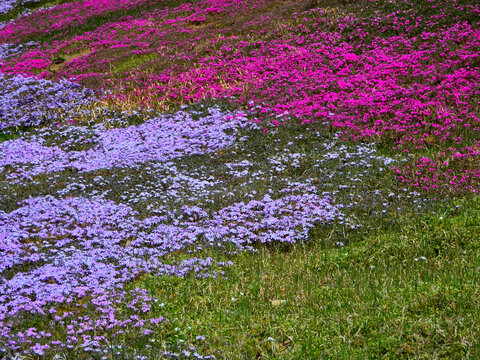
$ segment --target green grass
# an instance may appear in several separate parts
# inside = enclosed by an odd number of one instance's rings
[[[294,246],[290,251],[260,248],[258,254],[243,253],[233,258],[234,265],[226,270],[226,278],[200,280],[195,278],[146,277],[136,284],[149,290],[165,303],[162,315],[172,320],[171,328],[183,330],[173,331],[165,337],[168,342],[183,340],[187,343],[195,343],[202,352],[214,354],[219,359],[479,359],[480,312],[474,310],[480,306],[480,289],[478,283],[480,272],[480,201],[476,199],[465,199],[442,205],[438,214],[401,218],[391,230],[371,231],[362,241],[353,243],[346,248],[322,244],[323,238],[317,238],[307,244]],[[194,338],[200,334],[206,337],[200,345]]]
[[[137,68],[142,65],[151,61],[158,57],[154,54],[142,54],[138,55],[134,54],[122,60],[118,64],[114,64],[113,69],[113,73],[120,72],[124,72],[132,70]]]
[[[15,133],[0,133],[0,143],[6,141],[16,139],[18,135]]]

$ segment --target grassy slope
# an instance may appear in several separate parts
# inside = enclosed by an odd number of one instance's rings
[[[195,344],[201,353],[214,354],[220,359],[437,359],[477,359],[480,355],[477,339],[480,332],[478,311],[480,291],[478,284],[480,248],[480,203],[478,198],[452,199],[434,203],[429,209],[420,214],[404,203],[401,215],[395,215],[392,210],[384,216],[368,216],[373,208],[364,194],[364,208],[356,207],[351,214],[364,226],[360,229],[348,232],[337,228],[320,228],[312,232],[311,242],[290,247],[259,248],[258,254],[243,253],[233,257],[214,252],[207,254],[219,260],[233,259],[234,265],[226,270],[226,278],[210,279],[155,277],[148,276],[135,284],[149,290],[166,304],[161,313],[172,321],[170,331],[162,335],[161,340],[173,344],[185,342]],[[374,189],[392,189],[388,175],[381,179],[378,173],[366,181],[361,191],[365,194]],[[337,176],[333,187],[342,185],[341,176]],[[194,340],[200,334],[206,337],[205,343]],[[350,242],[347,246],[335,245],[340,242]],[[256,139],[264,149],[269,146]],[[306,146],[305,153],[312,151]]]
[[[480,348],[477,340],[480,336],[479,314],[480,290],[478,283],[480,250],[480,201],[476,198],[449,199],[442,204],[437,204],[426,213],[418,214],[408,209],[401,215],[386,216],[380,219],[370,217],[367,211],[359,211],[355,214],[365,229],[350,233],[320,229],[314,233],[310,243],[293,247],[260,248],[257,254],[244,253],[227,257],[235,263],[226,270],[226,278],[208,279],[160,277],[146,277],[131,285],[145,287],[165,303],[160,314],[171,320],[164,332],[158,334],[158,341],[175,345],[182,342],[195,344],[200,352],[215,354],[218,359],[397,359],[479,359]],[[394,178],[377,175],[367,187],[371,190],[378,188],[388,190],[395,186]],[[303,151],[313,153],[307,142],[298,147]],[[223,253],[207,254],[219,259],[227,259]],[[42,193],[37,189],[29,189],[25,196]],[[259,144],[249,150],[254,153],[267,144]],[[350,242],[346,247],[335,246],[336,241]],[[121,63],[128,71],[135,61]],[[199,335],[205,336],[205,341],[195,339]]]
[[[480,246],[477,239],[480,226],[480,203],[476,200],[462,200],[455,203],[462,206],[453,212],[446,211],[444,215],[428,215],[413,219],[401,218],[401,225],[389,231],[372,232],[362,241],[344,248],[322,247],[320,238],[313,244],[296,246],[290,251],[261,249],[258,255],[243,254],[235,258],[235,265],[228,272],[228,281],[211,279],[146,278],[140,283],[155,293],[167,304],[165,313],[174,319],[186,319],[171,326],[191,327],[191,331],[171,335],[181,339],[193,341],[196,334],[204,334],[208,340],[204,347],[222,359],[376,359],[380,358],[391,359],[477,359],[480,355],[477,339],[480,330],[478,309],[480,298],[478,285]]]

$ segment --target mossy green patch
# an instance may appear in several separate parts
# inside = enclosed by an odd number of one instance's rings
[[[148,54],[134,54],[127,57],[124,57],[115,62],[112,66],[112,72],[115,73],[122,72],[126,72],[132,70],[157,58],[157,54],[150,53]]]

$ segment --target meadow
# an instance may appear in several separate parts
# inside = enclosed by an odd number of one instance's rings
[[[4,0],[0,4],[0,359],[480,359],[480,4],[475,0],[122,0]]]

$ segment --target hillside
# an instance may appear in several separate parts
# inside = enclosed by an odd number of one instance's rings
[[[6,0],[0,6],[0,359],[480,359],[479,327],[480,191],[480,6],[476,0],[263,0],[257,1],[205,0],[188,2],[173,0]]]

